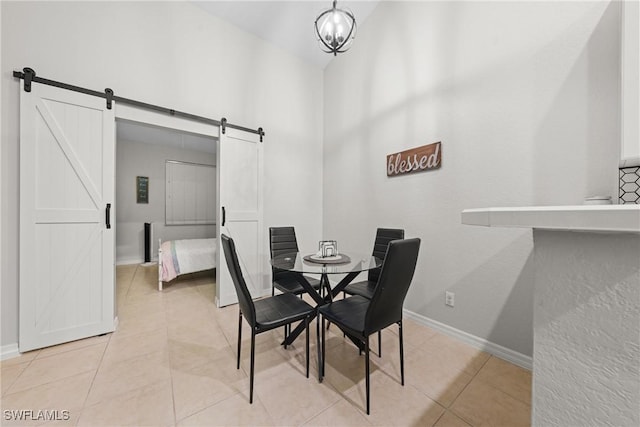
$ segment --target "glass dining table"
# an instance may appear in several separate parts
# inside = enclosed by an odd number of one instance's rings
[[[315,256],[315,254],[305,255],[300,252],[282,254],[271,259],[271,265],[277,269],[288,271],[297,276],[299,282],[314,301],[317,307],[330,302],[356,277],[362,272],[381,267],[382,261],[378,258],[369,254],[348,253],[324,259]],[[304,321],[287,335],[282,344],[287,345],[291,344],[305,329]],[[320,293],[310,285],[304,274],[320,275]],[[332,287],[329,275],[344,275],[336,285]],[[354,340],[355,345],[359,344]]]

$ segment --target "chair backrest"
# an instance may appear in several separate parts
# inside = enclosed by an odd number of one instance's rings
[[[271,259],[279,255],[280,255],[299,251],[294,227],[288,226],[290,227],[270,227],[269,230]],[[281,270],[272,267],[273,279],[274,280],[279,276],[289,274],[287,271]]]
[[[233,239],[221,233],[222,244],[228,269],[235,287],[241,311],[245,318],[251,326],[255,326],[256,322],[255,307],[252,298],[242,274],[239,263]]]
[[[396,229],[378,228],[377,231],[372,255],[384,261],[389,242],[393,240],[404,239],[404,229]],[[368,271],[368,280],[377,283],[381,272],[381,269],[374,269]]]
[[[415,271],[420,244],[420,238],[394,240],[389,243],[379,280],[365,316],[365,334],[373,333],[401,320],[403,304]]]

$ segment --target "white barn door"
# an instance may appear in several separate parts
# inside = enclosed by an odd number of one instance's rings
[[[262,266],[267,255],[263,250],[264,229],[263,224],[263,146],[258,135],[230,128],[227,128],[225,133],[220,133],[217,154],[218,190],[218,214],[216,222],[218,240],[216,280],[216,303],[220,307],[236,303],[237,299],[234,286],[228,270],[219,235],[225,234],[234,239],[243,275],[253,297],[263,296],[264,291]]]
[[[21,352],[114,331],[114,225],[115,123],[114,110],[107,110],[105,99],[32,82],[31,92],[21,91],[20,128],[20,299],[19,348]]]

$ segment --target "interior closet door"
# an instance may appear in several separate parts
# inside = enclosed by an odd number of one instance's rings
[[[115,116],[113,110],[107,110],[104,99],[50,86],[32,83],[30,92],[21,91],[20,122],[20,261],[19,348],[21,352],[114,331],[114,209]]]
[[[264,229],[263,224],[263,146],[258,135],[234,129],[227,128],[225,133],[220,134],[217,156],[217,168],[219,188],[218,199],[217,236],[225,234],[234,239],[238,256],[244,277],[253,297],[263,296],[264,291],[262,266],[266,255],[263,250]],[[220,307],[235,303],[237,299],[234,286],[227,267],[220,238],[218,237],[216,285],[216,303]]]

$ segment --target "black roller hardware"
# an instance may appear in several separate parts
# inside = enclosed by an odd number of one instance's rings
[[[35,71],[32,69],[27,67],[23,69],[24,75],[24,88],[25,92],[31,92],[31,83],[33,79],[36,75]]]
[[[113,102],[114,93],[112,89],[108,88],[106,88],[105,91],[106,105],[107,109],[111,110],[112,108],[112,100]]]

